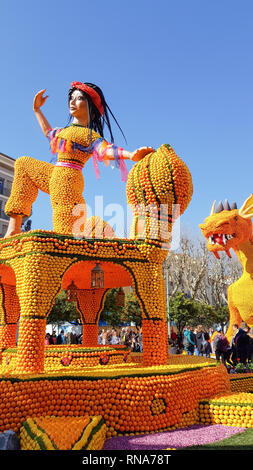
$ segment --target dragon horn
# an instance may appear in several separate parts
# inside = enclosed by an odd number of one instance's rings
[[[237,209],[237,205],[236,202],[233,202],[231,206],[231,210],[236,209]]]
[[[218,204],[217,208],[216,209],[216,213],[218,213],[224,210],[224,208],[222,203],[221,200]]]
[[[252,196],[250,196],[245,200],[243,204],[239,210],[239,215],[243,217],[244,214],[247,214],[247,212],[249,208],[250,207],[247,207],[248,204],[252,202],[253,194],[250,195]]]
[[[215,200],[212,206],[210,216],[214,214],[215,212],[215,208],[216,200]]]
[[[230,211],[231,209],[231,208],[227,199],[225,199],[224,206],[224,210]]]

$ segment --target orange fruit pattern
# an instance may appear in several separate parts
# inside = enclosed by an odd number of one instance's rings
[[[107,427],[107,438],[120,434],[142,433],[176,428],[184,422],[193,420],[200,400],[211,398],[217,394],[224,394],[230,391],[230,383],[228,374],[223,365],[216,366],[215,361],[182,356],[177,358],[171,358],[171,365],[155,367],[144,367],[129,363],[124,366],[120,365],[88,367],[77,373],[73,370],[64,374],[60,371],[41,375],[21,376],[0,379],[0,432],[10,428],[18,433],[22,424],[27,418],[54,416],[59,417],[71,417],[102,416]]]

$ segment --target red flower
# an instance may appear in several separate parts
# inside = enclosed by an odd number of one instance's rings
[[[100,361],[99,361],[101,365],[106,365],[109,361],[109,356],[107,355],[102,355],[104,356],[100,356]]]
[[[69,366],[69,363],[70,365],[72,359],[68,357],[63,357],[61,360],[61,364],[64,366]]]

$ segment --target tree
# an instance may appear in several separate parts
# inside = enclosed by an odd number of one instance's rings
[[[114,327],[118,326],[122,323],[127,323],[134,322],[138,326],[142,325],[141,324],[142,313],[137,299],[132,292],[128,292],[125,297],[125,306],[118,306],[116,298],[119,290],[118,288],[114,288],[109,291],[106,297],[103,310],[101,313],[100,319],[106,321],[109,325]]]
[[[221,306],[215,307],[216,319],[216,323],[221,325],[223,332],[224,330],[224,328],[227,324],[229,320],[229,310],[227,305],[225,305]]]
[[[122,321],[123,313],[123,307],[121,307],[117,306],[116,301],[116,297],[118,290],[117,288],[113,288],[107,293],[104,304],[104,307],[102,311],[100,316],[100,320],[104,320],[109,325],[113,327],[119,326]]]
[[[142,312],[140,308],[138,300],[131,291],[126,296],[125,300],[124,315],[125,321],[131,322],[135,322],[136,326],[141,326],[142,320]]]
[[[80,315],[76,308],[75,303],[76,302],[66,302],[66,291],[62,290],[60,294],[56,297],[56,302],[47,318],[47,323],[54,324],[55,324],[74,321],[78,319],[80,319]]]
[[[163,264],[163,274],[167,291],[169,297],[174,295],[177,291],[182,292],[196,301],[217,307],[227,304],[227,287],[241,276],[241,265],[236,257],[232,252],[232,257],[229,259],[225,253],[220,255],[220,260],[217,260],[211,252],[207,249],[206,240],[202,240],[198,239],[194,236],[183,234],[180,240],[180,246],[177,252],[170,252]]]
[[[194,315],[193,301],[185,296],[182,292],[177,292],[170,298],[169,303],[169,310],[170,320],[176,323],[178,329],[181,333],[186,325],[191,325],[193,321]]]
[[[185,326],[189,325],[194,326],[200,324],[207,328],[211,327],[215,324],[221,324],[223,328],[228,320],[228,310],[227,306],[213,307],[215,306],[208,305],[203,302],[199,302],[193,299],[186,297],[184,293],[180,292],[176,292],[170,299],[169,304],[169,310],[170,320],[176,323],[178,329],[181,333]]]

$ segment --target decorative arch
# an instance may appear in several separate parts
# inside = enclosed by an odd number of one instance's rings
[[[80,314],[83,330],[83,337],[82,344],[87,347],[93,347],[97,346],[98,338],[98,325],[101,313],[103,309],[106,293],[111,289],[117,287],[130,286],[132,282],[131,276],[129,274],[128,270],[117,263],[99,260],[99,263],[104,272],[104,288],[91,288],[91,272],[95,265],[97,260],[86,260],[74,263],[70,266],[64,275],[62,281],[62,288],[66,289],[73,281],[77,289],[76,308]]]
[[[18,323],[20,315],[20,305],[18,296],[16,290],[16,279],[15,274],[11,266],[3,263],[0,266],[0,351],[16,346],[17,331]]]

